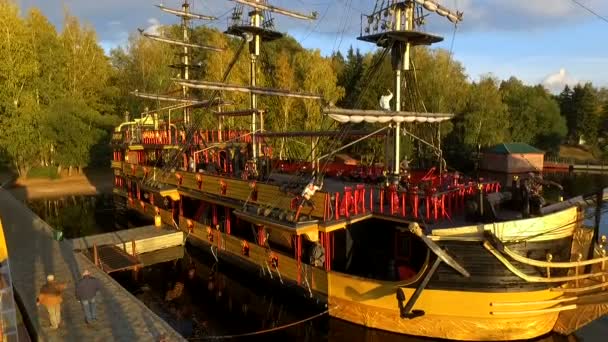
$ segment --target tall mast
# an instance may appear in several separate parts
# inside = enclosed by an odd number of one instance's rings
[[[181,18],[181,38],[173,39],[146,32],[141,29],[137,29],[145,37],[160,42],[173,45],[181,48],[180,58],[179,62],[170,66],[171,67],[180,70],[181,79],[186,80],[190,79],[190,69],[197,66],[191,64],[191,53],[192,49],[199,49],[220,52],[225,49],[216,47],[191,43],[190,40],[190,20],[215,20],[215,17],[191,12],[189,0],[183,0],[181,7],[176,9],[166,7],[161,4],[156,6],[164,12],[175,15]],[[182,84],[182,92],[181,97],[155,96],[155,98],[173,102],[198,102],[189,99],[189,88]],[[188,126],[191,122],[191,108],[186,106],[183,110],[183,124]],[[135,90],[134,95],[145,98],[150,98],[154,95],[136,92]]]
[[[378,46],[390,49],[391,55],[391,63],[394,73],[395,112],[401,112],[402,72],[410,70],[410,57],[411,47],[417,45],[429,45],[442,41],[442,37],[437,36],[416,30],[416,24],[422,22],[423,16],[416,17],[416,6],[422,6],[429,11],[434,12],[447,18],[455,24],[462,20],[462,13],[455,13],[431,0],[413,0],[397,1],[393,0],[383,1],[377,0],[373,14],[362,16],[360,40],[376,43]],[[400,144],[401,126],[400,122],[394,122],[392,126],[392,139],[390,143],[392,152],[389,168],[393,178],[398,178],[400,171]]]
[[[184,0],[182,6],[182,10],[184,14],[182,17],[183,42],[188,44],[190,40],[189,33],[189,5],[188,0]],[[182,78],[189,80],[189,64],[190,60],[189,55],[190,51],[188,46],[184,44],[183,49],[183,57]],[[190,108],[186,107],[183,111],[184,123],[185,125],[189,124],[190,120]],[[184,99],[188,98],[189,91],[188,87],[182,85],[182,94]]]
[[[316,18],[316,13],[307,15],[269,5],[266,0],[232,0],[237,3],[234,10],[231,24],[226,32],[230,34],[242,37],[248,40],[249,44],[250,62],[250,89],[257,88],[257,64],[260,53],[261,44],[262,40],[269,41],[279,39],[284,35],[279,32],[275,31],[273,19],[269,16],[271,12],[299,19],[311,20]],[[260,130],[263,130],[261,113],[258,109],[257,96],[255,91],[250,92],[251,122],[252,142],[253,150],[252,157],[255,163],[257,163],[261,148],[257,135],[257,115],[260,115]],[[250,21],[246,22],[241,20],[243,5],[251,7],[251,11],[248,13]]]
[[[256,87],[257,83],[257,70],[256,65],[258,57],[260,54],[261,35],[254,31],[253,38],[249,43],[250,57],[250,87]],[[253,153],[253,159],[257,160],[259,151],[259,147],[257,141],[258,140],[255,133],[257,129],[256,126],[256,112],[258,108],[257,101],[257,95],[253,91],[250,95],[250,108],[254,111],[251,117],[251,130],[253,133],[252,137]],[[260,10],[256,8],[250,14],[250,22],[252,27],[256,28],[260,28],[262,19],[262,16]]]

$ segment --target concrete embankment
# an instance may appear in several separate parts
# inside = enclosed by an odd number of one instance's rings
[[[16,199],[6,190],[0,188],[0,214],[9,253],[10,266],[14,287],[23,304],[24,313],[29,317],[36,335],[32,340],[49,341],[158,341],[160,336],[164,335],[171,341],[185,341],[180,335],[136,298],[123,288],[112,278],[95,267],[93,263],[81,253],[74,252],[74,245],[68,241],[59,242],[52,239],[52,228]],[[57,331],[50,330],[48,316],[43,308],[36,306],[36,299],[39,289],[44,283],[47,274],[54,274],[57,280],[67,282],[62,309],[62,324]],[[98,321],[92,326],[85,324],[83,311],[74,294],[74,287],[84,269],[88,270],[103,283],[97,311]]]

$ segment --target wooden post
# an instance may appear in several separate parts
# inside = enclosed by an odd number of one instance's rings
[[[302,244],[301,235],[296,235],[296,256],[298,272],[297,279],[298,284],[301,284],[301,271],[302,267],[301,260],[302,248]]]
[[[225,207],[225,233],[229,235],[231,234],[231,220],[230,209],[229,207]]]
[[[98,253],[97,246],[95,243],[93,246],[93,259],[94,263],[98,268],[99,266]]]
[[[134,256],[136,256],[136,243],[134,239],[131,242],[132,249],[132,253],[130,253]]]
[[[597,243],[599,236],[599,230],[601,221],[601,217],[603,200],[603,190],[599,190],[596,195],[596,202],[595,221],[594,230],[593,241]]]

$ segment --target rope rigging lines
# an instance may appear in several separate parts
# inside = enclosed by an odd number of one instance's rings
[[[574,3],[585,10],[599,19],[607,23],[608,23],[608,18],[600,14],[599,13],[588,6],[584,4],[578,0],[570,0]]]
[[[332,310],[337,308],[337,306],[328,309],[324,311],[303,319],[298,321],[286,324],[276,327],[270,328],[248,333],[230,335],[214,336],[208,336],[188,339],[191,341],[214,340],[235,339],[236,338],[248,337],[270,333],[282,330],[302,324],[313,320],[321,317],[328,314]]]

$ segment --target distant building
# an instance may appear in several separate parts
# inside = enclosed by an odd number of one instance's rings
[[[488,171],[507,173],[540,172],[543,170],[544,152],[532,146],[525,143],[504,143],[494,146],[483,152],[480,162],[480,169]]]

